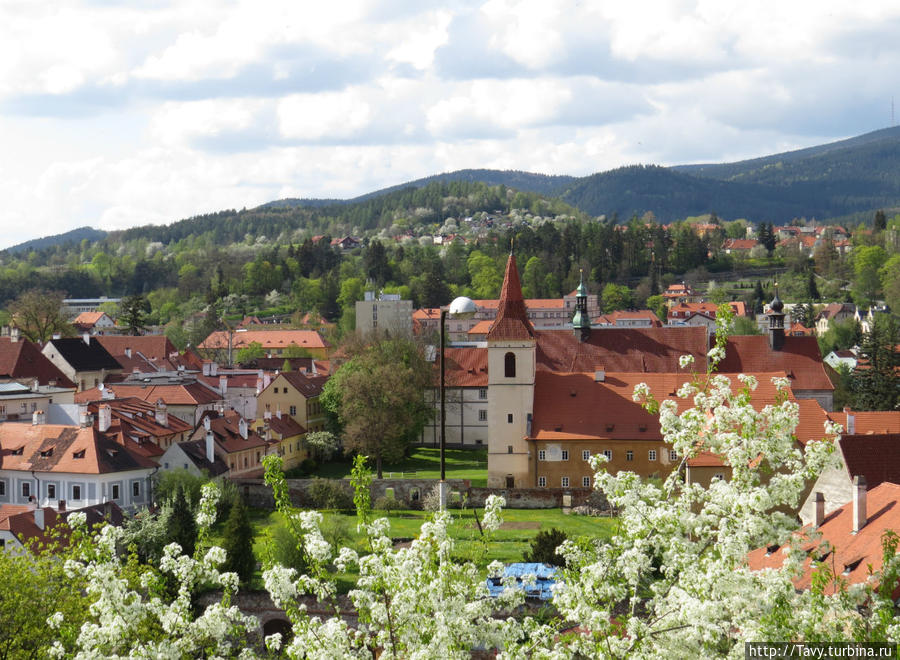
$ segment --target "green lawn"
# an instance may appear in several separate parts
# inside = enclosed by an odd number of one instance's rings
[[[468,479],[474,487],[486,487],[487,471],[487,449],[447,449],[445,455],[445,465],[447,479]],[[415,478],[438,479],[440,475],[439,448],[419,447],[412,450],[410,456],[395,464],[384,464],[383,471],[385,478]],[[316,475],[323,478],[349,478],[351,466],[347,461],[332,461],[319,466]]]
[[[563,514],[560,509],[521,510],[507,509],[502,512],[504,524],[494,535],[485,553],[471,510],[451,511],[454,518],[449,531],[456,542],[456,556],[462,560],[473,560],[484,569],[491,561],[498,560],[506,563],[521,561],[538,532],[556,527],[571,537],[609,538],[614,532],[618,523],[616,519],[591,517]],[[341,529],[346,536],[341,544],[364,552],[363,536],[356,531],[357,521],[355,514],[339,512],[324,512],[323,534],[329,539],[329,529]],[[401,510],[387,515],[391,525],[390,534],[394,540],[407,540],[417,537],[422,523],[432,514],[423,511]],[[250,509],[251,523],[255,534],[254,549],[257,559],[261,561],[266,555],[267,531],[281,522],[281,515],[277,512],[260,509]],[[342,590],[352,587],[354,575],[339,576]],[[212,542],[221,542],[221,526],[216,527]],[[254,578],[254,588],[262,588],[261,575],[259,570]],[[374,516],[385,516],[383,512],[374,511]],[[479,520],[484,510],[478,509]]]

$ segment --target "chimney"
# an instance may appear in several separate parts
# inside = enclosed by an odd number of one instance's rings
[[[266,421],[267,420],[271,419],[272,416],[271,411],[267,410],[265,411],[264,412],[263,417]]]
[[[847,427],[845,430],[848,435],[851,435],[855,434],[855,416],[848,411],[847,414]]]
[[[45,513],[43,507],[37,507],[34,511],[34,520],[36,525],[39,529],[43,530],[45,526]]]
[[[82,338],[85,343],[85,344],[90,345],[90,335],[88,332],[84,332],[86,333],[83,333]]]
[[[14,343],[19,341],[20,335],[20,330],[16,327],[11,327],[9,333],[10,338],[10,342]]]
[[[824,520],[825,514],[825,499],[824,495],[820,490],[815,493],[814,503],[815,507],[814,518],[814,526],[817,528],[821,526]]]
[[[98,430],[103,433],[108,431],[111,425],[111,407],[107,404],[100,404],[98,408]]]
[[[219,378],[219,389],[222,396],[225,397],[227,392],[228,386],[228,381],[227,376],[221,375]]]
[[[105,400],[111,400],[116,398],[115,392],[109,387],[105,387],[101,384],[102,389],[101,398]]]
[[[279,406],[276,410],[276,417],[277,419],[281,419],[282,417],[282,413],[280,409],[280,407]]]
[[[168,421],[167,406],[165,402],[160,398],[156,403],[155,416],[156,422],[160,425],[164,427],[168,427]]]
[[[241,417],[239,424],[239,432],[242,439],[247,440],[248,438],[248,428],[246,420]]]
[[[45,414],[43,410],[34,410],[32,417],[32,424],[36,426],[37,425],[41,425],[45,424]]]
[[[597,369],[595,372],[595,382],[604,382],[605,380],[605,370],[603,369]]]
[[[126,347],[125,350],[125,356],[130,359],[132,356],[132,350],[130,347]]]
[[[87,404],[81,403],[78,406],[78,419],[80,427],[86,427],[90,425],[90,416],[88,412]]]
[[[213,361],[212,361],[210,365],[210,376],[211,376],[215,377],[218,373],[218,366],[217,362]]]
[[[211,361],[204,361],[202,365],[202,375],[205,376],[210,376],[211,374]]]
[[[66,509],[66,500],[60,499],[57,504],[57,510],[60,512],[64,512]]]
[[[853,524],[852,533],[856,534],[866,525],[867,519],[867,506],[866,502],[867,492],[867,486],[865,478],[861,475],[856,475],[853,480],[853,497],[852,502]]]
[[[209,416],[205,416],[203,421],[205,430],[208,431],[211,429],[211,421]]]
[[[206,455],[208,462],[213,463],[215,459],[214,450],[214,436],[212,430],[207,430],[205,437],[206,451]]]

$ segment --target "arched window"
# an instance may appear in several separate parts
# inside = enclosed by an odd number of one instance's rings
[[[514,352],[509,352],[505,354],[504,362],[505,366],[505,377],[516,377],[516,358]]]

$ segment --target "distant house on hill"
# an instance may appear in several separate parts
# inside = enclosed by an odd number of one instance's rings
[[[91,334],[100,334],[106,331],[114,329],[116,326],[115,322],[105,312],[99,311],[94,312],[82,312],[72,321],[72,325],[80,332],[87,332]]]
[[[248,347],[257,342],[267,354],[279,356],[289,349],[304,350],[311,356],[321,359],[327,358],[330,346],[316,330],[293,330],[275,329],[269,330],[239,329],[234,332],[218,331],[212,333],[198,345],[198,349],[207,354],[220,355],[223,360],[228,350],[232,351],[234,357],[240,349]]]

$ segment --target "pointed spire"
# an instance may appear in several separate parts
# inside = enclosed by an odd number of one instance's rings
[[[487,340],[525,340],[535,338],[532,325],[528,318],[516,264],[515,255],[511,253],[508,259],[499,301],[497,316],[487,334]]]
[[[573,330],[577,338],[582,342],[586,341],[590,336],[591,324],[587,309],[587,289],[584,284],[582,268],[581,273],[580,283],[576,290],[576,303],[575,312],[572,319]]]

